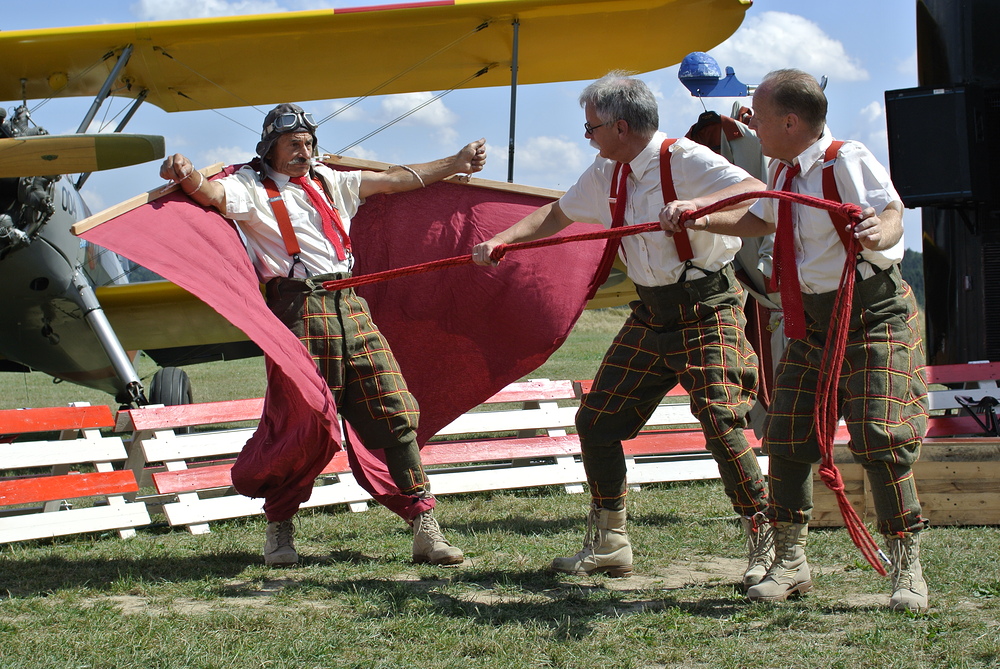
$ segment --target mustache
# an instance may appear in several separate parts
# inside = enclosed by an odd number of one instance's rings
[[[297,165],[298,164],[305,164],[309,162],[306,158],[301,157],[297,157],[288,162],[290,163],[289,164]]]

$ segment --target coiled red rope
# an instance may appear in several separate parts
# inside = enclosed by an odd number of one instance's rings
[[[890,562],[877,545],[846,496],[843,480],[833,460],[833,442],[839,415],[836,399],[839,380],[845,354],[852,306],[856,264],[860,243],[853,239],[852,247],[847,250],[847,256],[835,303],[821,365],[814,414],[821,455],[820,478],[835,495],[849,535],[866,559],[879,574],[886,575],[885,565]],[[683,212],[680,223],[714,213],[746,200],[764,198],[778,199],[826,210],[849,221],[852,228],[862,220],[860,206],[850,203],[840,203],[802,194],[782,191],[758,191],[735,195],[698,210]],[[491,254],[491,260],[499,261],[509,252],[589,240],[614,239],[661,230],[659,221],[560,237],[551,237],[532,241],[497,245]],[[324,289],[331,291],[361,286],[435,270],[473,264],[473,258],[470,254],[323,283]]]

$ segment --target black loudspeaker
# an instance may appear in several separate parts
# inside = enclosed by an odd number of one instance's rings
[[[945,207],[992,202],[1000,195],[992,189],[993,176],[988,158],[990,141],[987,131],[987,112],[982,89],[975,86],[954,86],[950,87],[925,87],[885,91],[890,170],[893,182],[906,207],[936,206]]]

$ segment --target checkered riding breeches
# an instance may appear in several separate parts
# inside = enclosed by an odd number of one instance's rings
[[[636,287],[640,297],[603,359],[590,392],[583,397],[576,419],[587,476],[594,502],[606,508],[622,508],[626,491],[626,471],[622,440],[635,437],[669,390],[679,382],[689,395],[691,409],[703,429],[708,449],[718,464],[725,490],[738,514],[750,516],[766,507],[766,490],[756,455],[743,435],[747,414],[754,401],[758,370],[756,356],[744,332],[745,320],[742,308],[743,289],[736,280],[731,265],[704,278],[661,287]]]
[[[426,489],[427,479],[421,465],[416,436],[419,413],[418,404],[408,389],[397,362],[385,339],[370,318],[367,303],[351,289],[330,292],[322,288],[322,282],[349,277],[340,273],[315,276],[305,280],[282,278],[271,279],[266,286],[268,306],[307,348],[331,390],[338,412],[355,430],[367,449],[384,449],[390,475],[402,492],[408,494]]]
[[[842,374],[838,386],[838,403],[850,435],[849,447],[866,472],[871,485],[880,533],[917,531],[925,527],[911,467],[917,459],[927,423],[926,385],[921,370],[924,364],[923,344],[917,322],[916,304],[909,286],[902,279],[897,265],[857,284]],[[807,523],[812,509],[812,465],[821,459],[814,418],[815,391],[819,384],[819,369],[833,308],[834,292],[820,295],[803,294],[807,327],[806,339],[791,340],[778,368],[772,402],[765,425],[764,447],[770,457],[771,517],[777,521]]]

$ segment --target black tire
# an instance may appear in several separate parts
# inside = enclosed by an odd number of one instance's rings
[[[186,372],[176,367],[164,367],[156,372],[151,380],[148,399],[150,404],[161,404],[170,406],[189,404],[193,403],[193,397],[190,380]]]

